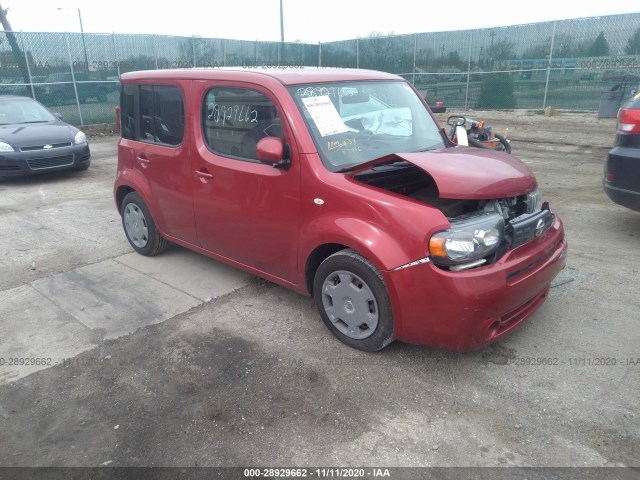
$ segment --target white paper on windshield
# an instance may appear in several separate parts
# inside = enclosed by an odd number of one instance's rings
[[[335,107],[328,96],[318,96],[301,98],[304,104],[312,118],[322,137],[346,132],[349,130],[342,120]]]

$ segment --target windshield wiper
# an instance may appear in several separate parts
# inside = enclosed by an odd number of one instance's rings
[[[22,124],[42,123],[48,123],[48,121],[46,120],[34,120],[30,121],[20,122]]]

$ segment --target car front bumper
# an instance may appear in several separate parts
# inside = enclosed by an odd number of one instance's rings
[[[51,172],[60,170],[81,169],[87,166],[90,162],[90,149],[88,143],[46,150],[34,150],[25,152],[21,151],[7,152],[0,153],[0,177],[18,177]]]
[[[442,270],[430,262],[385,272],[385,280],[389,288],[394,314],[394,334],[396,339],[409,343],[419,344],[452,351],[463,351],[476,350],[492,343],[510,332],[535,312],[545,302],[552,280],[565,266],[568,247],[564,237],[564,229],[561,220],[556,216],[554,223],[538,238],[510,251],[495,263],[487,266],[456,272]]]

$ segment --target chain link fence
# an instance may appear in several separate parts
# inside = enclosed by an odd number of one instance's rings
[[[429,102],[442,101],[450,108],[515,109],[542,109],[547,106],[563,109],[597,111],[604,100],[621,103],[640,83],[640,13],[484,29],[391,36],[378,36],[318,44],[245,41],[210,38],[125,34],[42,33],[0,32],[0,93],[31,96],[62,115],[66,121],[78,125],[113,122],[115,107],[119,99],[119,75],[127,71],[174,68],[241,66],[252,68],[283,66],[310,66],[366,68],[396,73],[413,82]]]
[[[442,101],[450,108],[521,109],[542,109],[548,106],[563,109],[597,111],[603,99],[612,99],[619,103],[640,85],[640,13],[539,23],[486,29],[391,36],[375,36],[320,45],[322,66],[346,66],[387,71],[401,75],[414,83],[430,102]]]

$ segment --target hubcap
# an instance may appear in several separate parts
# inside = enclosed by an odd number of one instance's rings
[[[128,237],[135,246],[139,248],[144,248],[148,242],[148,226],[144,215],[139,206],[133,203],[129,203],[125,207],[123,211],[124,226]]]
[[[332,323],[340,332],[351,338],[361,340],[369,337],[375,332],[379,319],[379,312],[375,297],[371,289],[359,276],[347,271],[340,270],[333,272],[325,278],[322,288],[322,301],[325,312]]]

